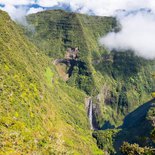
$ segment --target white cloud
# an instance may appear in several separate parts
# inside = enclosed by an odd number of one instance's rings
[[[33,4],[34,2],[34,0],[0,0],[0,4],[8,5],[6,4],[15,5],[24,5]]]
[[[30,8],[27,13],[27,16],[29,14],[33,14],[39,12],[44,11],[44,9],[40,7],[38,8]]]
[[[81,11],[87,13],[88,10],[92,10],[93,13],[97,15],[104,16],[109,16],[114,15],[117,10],[123,9],[128,10],[135,9],[139,8],[146,7],[146,0],[137,0],[136,2],[132,0],[95,0],[84,0],[86,1],[80,0],[74,0],[72,1],[70,0],[70,4],[72,9],[74,10],[78,9],[79,6],[81,6]],[[86,11],[83,11],[84,10]]]
[[[6,4],[5,7],[2,8],[2,10],[8,12],[8,13],[12,19],[21,23],[24,25],[27,25],[26,18],[25,20],[25,15],[27,11],[25,10],[27,10],[26,7],[21,7],[23,6],[19,7],[16,7],[10,4]]]
[[[42,7],[52,7],[58,5],[65,4],[71,7],[72,10],[74,11],[78,10],[80,12],[85,13],[89,13],[90,9],[94,14],[98,15],[105,16],[110,16],[115,14],[116,10],[124,9],[128,11],[143,8],[149,8],[155,11],[155,1],[153,0],[0,0],[0,4],[9,5],[7,4],[14,5],[22,5],[37,4],[41,6]]]
[[[122,30],[119,32],[118,33],[112,32],[108,34],[100,40],[101,44],[102,44],[111,50],[114,49],[121,50],[125,50],[130,49],[135,51],[136,55],[141,56],[146,58],[151,59],[155,58],[155,18],[154,14],[148,13],[139,13],[135,14],[131,14],[121,19],[120,18],[120,23],[122,26]]]
[[[116,14],[114,13],[118,10],[128,10],[126,11],[136,10],[142,8],[149,8],[153,10],[155,10],[155,4],[154,0],[40,0],[36,3],[38,4],[45,7],[48,7],[56,5],[63,3],[70,6],[73,11],[77,11],[77,10],[82,13],[89,13],[91,9],[91,11],[96,15],[105,16],[111,16]]]
[[[37,4],[43,7],[52,7],[59,4],[57,3],[61,0],[38,0]]]

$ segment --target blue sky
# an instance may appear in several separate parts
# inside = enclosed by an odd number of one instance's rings
[[[150,9],[155,12],[155,0],[0,0],[0,8],[6,11],[11,14],[13,7],[17,8],[21,8],[22,7],[27,9],[26,12],[26,14],[34,13],[51,8],[56,7],[62,8],[62,10],[64,6],[68,6],[72,11],[84,13],[89,14],[90,12],[96,15],[105,16],[110,16],[115,15],[115,13],[119,10],[125,10],[127,11],[138,10],[142,8],[144,9],[145,8]]]

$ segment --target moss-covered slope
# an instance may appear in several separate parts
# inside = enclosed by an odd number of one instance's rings
[[[50,59],[47,57],[31,43],[24,35],[22,31],[9,17],[5,12],[0,11],[0,154],[94,154],[104,154],[97,147],[89,129],[89,123],[87,119],[84,102],[86,95],[75,88],[70,87],[61,80],[55,70],[55,68],[52,64]]]

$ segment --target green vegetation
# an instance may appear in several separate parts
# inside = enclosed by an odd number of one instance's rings
[[[92,138],[86,113],[84,102],[86,95],[77,89],[69,86],[60,79],[50,59],[41,51],[37,48],[24,36],[23,32],[9,17],[5,12],[0,11],[0,102],[0,154],[80,154],[103,154],[103,152],[98,149],[94,139]]]
[[[107,152],[113,154],[118,151],[124,140],[133,143],[139,144],[130,144],[126,143],[121,147],[124,154],[129,154],[128,151],[134,153],[141,152],[145,153],[145,146],[154,146],[154,107],[153,100],[145,104],[151,97],[152,85],[152,77],[151,75],[155,61],[149,61],[134,55],[133,51],[124,52],[108,51],[99,45],[98,40],[103,35],[112,30],[118,31],[116,19],[109,17],[96,17],[72,13],[68,13],[60,10],[42,12],[28,16],[28,22],[34,26],[34,31],[25,28],[23,32],[20,26],[14,23],[5,12],[0,11],[0,110],[0,154],[80,154],[98,155]],[[72,60],[70,66],[64,64],[61,66],[54,66],[52,62],[56,59],[64,58],[67,47],[78,47],[80,52],[78,60]],[[93,118],[99,131],[90,132],[86,108],[84,104],[85,98],[91,95],[93,102]],[[69,72],[69,79],[66,72]],[[57,72],[61,71],[61,75]],[[63,80],[62,76],[66,76]],[[119,130],[115,128],[119,126]]]
[[[79,57],[81,61],[80,63],[76,65],[73,69],[73,77],[71,77],[68,83],[72,86],[76,86],[81,89],[85,91],[89,96],[93,92],[92,88],[94,88],[95,84],[94,77],[92,71],[91,58],[91,54],[96,55],[96,51],[100,56],[99,52],[101,48],[102,50],[102,54],[105,50],[103,48],[99,47],[98,41],[98,37],[106,33],[114,22],[115,20],[111,18],[106,18],[106,20],[98,17],[97,18],[86,16],[88,15],[82,15],[73,13],[69,13],[59,10],[57,11],[47,11],[33,15],[29,16],[28,21],[35,27],[35,32],[30,33],[29,31],[26,33],[29,37],[31,41],[41,49],[49,56],[53,58],[64,58],[65,52],[68,47],[78,47],[80,51]],[[79,70],[76,69],[79,67]]]
[[[139,146],[138,144],[130,144],[126,142],[125,141],[121,147],[121,151],[123,155],[153,155],[154,153],[151,149],[151,148],[144,147],[144,148]]]
[[[98,107],[95,112],[95,116],[98,123],[98,125],[101,129],[105,127],[105,122],[109,121],[112,126],[119,126],[122,122],[124,116],[133,110],[146,101],[151,98],[152,84],[152,78],[151,74],[154,61],[149,61],[139,57],[135,56],[133,52],[129,51],[125,52],[118,52],[114,51],[110,52],[103,47],[99,45],[98,39],[104,35],[108,32],[112,30],[118,31],[117,23],[115,18],[107,17],[97,17],[66,12],[61,10],[54,10],[50,11],[47,11],[31,15],[27,17],[29,23],[33,25],[36,31],[31,32],[25,29],[25,32],[31,41],[37,46],[41,49],[50,57],[55,59],[64,58],[65,52],[68,47],[78,47],[80,52],[79,53],[79,63],[75,64],[72,70],[72,74],[67,83],[71,86],[78,88],[84,91],[89,95],[94,96],[94,102]],[[97,95],[100,96],[100,100],[97,99]]]
[[[97,140],[97,144],[99,148],[111,154],[117,153],[115,152],[115,148],[113,147],[115,136],[118,131],[119,130],[115,130],[111,129],[112,130],[108,130],[102,131],[103,130],[95,131],[93,133],[93,137]]]

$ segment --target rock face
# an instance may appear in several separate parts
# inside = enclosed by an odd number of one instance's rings
[[[65,55],[65,59],[70,60],[68,59],[72,59],[77,60],[78,59],[78,55],[79,51],[77,47],[75,48],[68,48]]]
[[[66,81],[67,81],[72,74],[72,72],[75,66],[79,66],[78,63],[79,65],[78,56],[79,50],[76,46],[76,48],[67,48],[65,55],[63,59],[55,59],[53,62],[54,65],[56,65],[57,70],[59,74],[65,82]],[[69,69],[66,69],[67,68]]]

